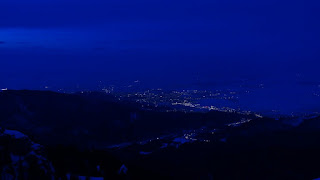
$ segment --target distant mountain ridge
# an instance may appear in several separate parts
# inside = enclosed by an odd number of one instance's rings
[[[84,147],[99,146],[103,147],[104,145],[157,136],[164,133],[168,133],[179,130],[197,128],[204,126],[222,126],[227,123],[233,122],[248,116],[234,113],[227,113],[214,111],[207,113],[162,112],[141,110],[138,106],[117,101],[109,95],[96,93],[88,94],[65,94],[47,91],[36,91],[22,90],[20,91],[4,91],[0,93],[0,125],[6,128],[16,129],[26,133],[38,141],[47,145],[54,144],[70,144]],[[132,114],[135,114],[136,118],[132,120]]]

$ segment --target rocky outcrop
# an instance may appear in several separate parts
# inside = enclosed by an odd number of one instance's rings
[[[18,131],[13,130],[1,129],[0,132],[0,173],[1,179],[11,180],[22,179],[28,180],[43,179],[54,179],[54,169],[50,161],[46,157],[42,146],[30,140],[28,136]]]

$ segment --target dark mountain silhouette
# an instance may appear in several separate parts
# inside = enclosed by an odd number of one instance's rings
[[[47,158],[46,163],[52,164],[54,178],[70,178],[98,177],[109,179],[269,179],[314,179],[319,177],[320,146],[318,142],[320,135],[320,117],[304,118],[282,118],[278,120],[271,118],[258,118],[252,115],[244,115],[237,113],[229,113],[214,111],[203,113],[166,112],[162,109],[142,110],[139,105],[131,102],[120,102],[112,96],[100,93],[87,93],[65,94],[46,91],[2,91],[0,95],[0,127],[17,130],[30,136],[16,142],[22,143],[22,148],[12,148],[16,141],[8,133],[13,131],[2,129],[1,142],[1,168],[10,165],[12,158],[10,154],[18,149],[28,149],[32,141],[43,145],[41,156]],[[117,149],[107,150],[106,147],[117,143],[132,142],[139,140],[151,139],[166,134],[171,134],[197,128],[212,129],[218,129],[214,131],[201,131],[197,138],[206,139],[210,142],[198,141],[175,144],[169,139],[161,139],[140,144],[135,142],[129,146]],[[38,166],[34,166],[29,177],[38,175],[32,171],[40,172]],[[243,119],[252,119],[247,122],[239,125],[234,123]],[[43,179],[48,179],[48,174],[42,174]],[[22,154],[26,155],[29,151],[25,150]],[[174,134],[173,139],[179,136]]]

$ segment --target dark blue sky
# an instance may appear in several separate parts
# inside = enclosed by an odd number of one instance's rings
[[[217,81],[247,78],[256,80],[289,81],[295,80],[297,76],[305,81],[319,81],[319,47],[320,33],[319,13],[320,3],[297,0],[286,1],[276,0],[257,1],[253,0],[204,0],[200,1],[160,0],[59,0],[1,0],[0,5],[0,87],[19,88],[37,88],[45,83],[53,84],[60,87],[66,87],[80,84],[84,87],[94,87],[98,81],[131,81],[139,79],[148,84],[163,86],[174,87],[184,83],[191,83],[199,79],[206,81]]]

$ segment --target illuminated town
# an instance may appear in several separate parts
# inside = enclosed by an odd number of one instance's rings
[[[204,112],[213,110],[217,111],[244,114],[251,114],[252,112],[248,110],[243,110],[237,105],[239,98],[238,94],[249,93],[249,91],[245,91],[237,92],[233,90],[228,89],[224,90],[174,90],[154,89],[142,91],[132,92],[116,92],[112,90],[115,88],[105,88],[101,90],[108,94],[114,95],[119,101],[135,102],[141,105],[141,108],[148,110],[148,109],[152,110],[156,109],[161,110],[168,112],[174,112],[178,111],[187,112]],[[216,106],[214,102],[210,102],[210,100],[215,100],[222,101],[222,105]],[[231,103],[234,107],[229,107],[223,104],[229,104]],[[201,102],[209,101],[209,105]],[[262,115],[256,114],[257,117],[262,117]]]

